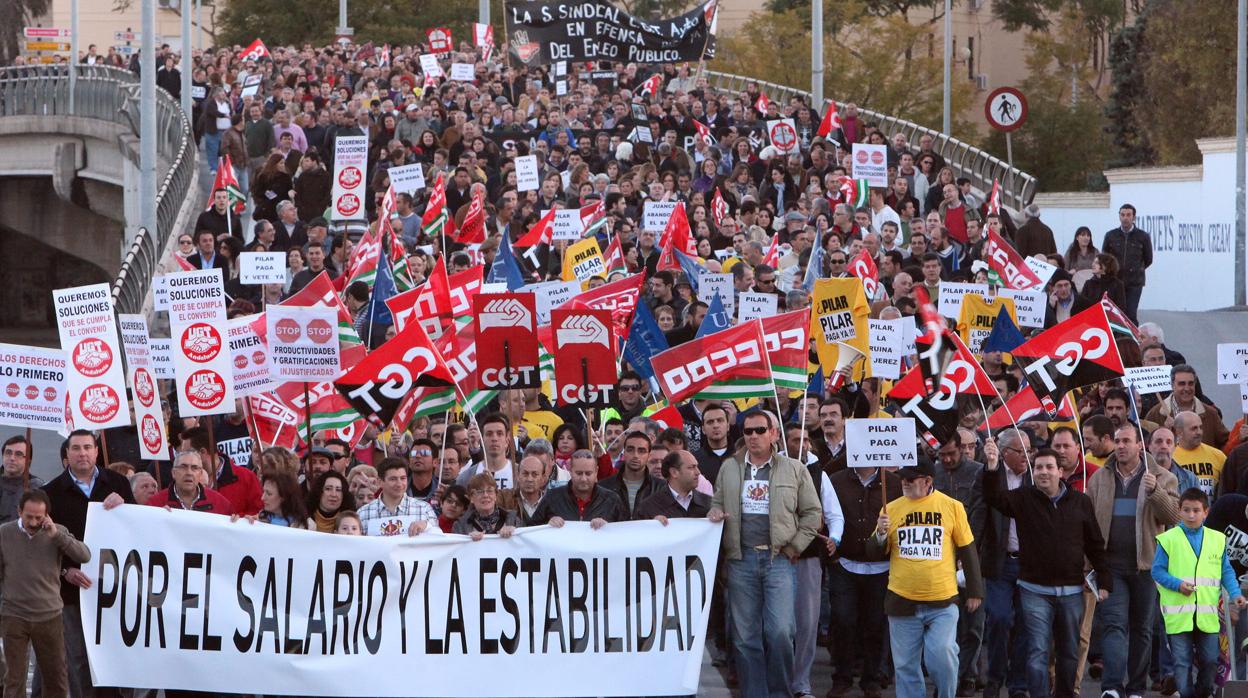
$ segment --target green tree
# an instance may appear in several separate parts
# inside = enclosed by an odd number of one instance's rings
[[[9,65],[22,50],[24,41],[23,28],[32,24],[33,18],[47,13],[50,9],[50,0],[0,0],[0,64]]]
[[[1125,27],[1116,33],[1110,45],[1109,60],[1111,71],[1112,89],[1105,107],[1106,129],[1113,146],[1108,164],[1112,167],[1133,167],[1154,163],[1156,156],[1149,139],[1149,134],[1140,126],[1138,106],[1147,99],[1147,88],[1144,77],[1143,60],[1146,53],[1144,42],[1144,28],[1148,17],[1142,13],[1132,25]]]

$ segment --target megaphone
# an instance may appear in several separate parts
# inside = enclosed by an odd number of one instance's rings
[[[864,358],[864,354],[856,348],[843,342],[835,342],[838,352],[835,367],[829,379],[829,391],[836,391],[842,387],[846,374],[851,372],[850,368],[860,359]]]

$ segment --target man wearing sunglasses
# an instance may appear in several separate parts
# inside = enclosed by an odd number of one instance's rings
[[[779,436],[772,414],[756,410],[743,417],[743,430],[746,448],[723,462],[718,476],[708,520],[725,523],[721,544],[728,569],[729,599],[733,620],[733,637],[740,661],[738,667],[742,696],[789,695],[794,661],[796,582],[796,559],[817,535],[822,515],[821,504],[809,472],[802,464],[775,451]]]

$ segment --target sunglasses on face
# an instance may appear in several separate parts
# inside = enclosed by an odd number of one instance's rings
[[[769,429],[768,427],[748,427],[743,429],[743,433],[746,435],[762,435],[767,433]]]

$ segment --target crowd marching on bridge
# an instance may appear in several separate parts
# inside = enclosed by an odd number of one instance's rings
[[[1248,633],[1240,582],[1248,568],[1248,426],[1205,397],[1197,371],[1166,342],[1163,327],[1136,318],[1153,247],[1128,203],[1112,231],[1080,230],[1062,251],[1036,205],[1009,212],[997,191],[977,190],[923,138],[885,133],[850,102],[827,107],[770,98],[753,83],[740,93],[711,89],[697,64],[525,66],[468,42],[433,55],[429,46],[225,47],[193,53],[188,66],[168,48],[128,67],[157,70],[160,86],[177,96],[181,70],[191,70],[195,137],[214,184],[206,210],[174,243],[169,270],[221,269],[231,320],[292,299],[328,300],[346,316],[337,336],[362,347],[353,362],[404,342],[403,312],[384,302],[410,289],[427,289],[435,312],[407,311],[439,353],[474,318],[451,297],[493,290],[543,293],[571,281],[584,306],[613,309],[615,345],[623,354],[605,405],[587,411],[552,393],[550,377],[529,388],[490,390],[460,381],[448,401],[433,406],[433,388],[415,389],[378,419],[340,395],[347,419],[321,421],[277,390],[266,399],[300,418],[297,428],[257,416],[257,396],[238,397],[232,414],[183,418],[164,380],[169,457],[143,461],[135,427],[72,431],[61,450],[63,473],[45,484],[30,475],[31,441],[19,436],[5,441],[0,485],[0,625],[8,668],[4,696],[25,695],[27,645],[37,656],[35,695],[82,697],[125,690],[92,686],[79,611],[87,502],[186,509],[329,534],[366,535],[387,517],[410,517],[407,534],[511,535],[521,527],[695,517],[723,523],[720,575],[711,609],[708,652],[744,696],[807,696],[817,653],[832,655],[831,697],[923,696],[929,679],[939,696],[1074,696],[1096,678],[1103,698],[1133,698],[1151,691],[1200,698],[1212,694],[1224,637],[1237,654]],[[655,357],[712,355],[726,333],[792,315],[801,331],[793,382],[781,382],[772,343],[762,395],[740,374],[722,373],[685,391],[671,382]],[[352,136],[368,143],[361,211],[349,218],[334,211],[337,146]],[[916,437],[861,468],[855,420],[914,420]],[[239,264],[247,251],[284,253],[284,283],[244,284]],[[897,322],[896,367],[890,374],[864,331],[869,320]],[[855,174],[854,144],[880,145],[886,155],[884,186]],[[1167,389],[1144,394],[1123,375],[1136,367],[1166,367]],[[1092,332],[1105,340],[1066,356],[1066,340]],[[777,120],[792,126],[792,142],[769,135]],[[82,62],[122,65],[91,47]],[[573,263],[596,257],[589,274]]]

